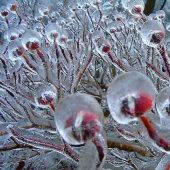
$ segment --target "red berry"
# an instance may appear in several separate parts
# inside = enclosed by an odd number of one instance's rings
[[[42,96],[38,98],[37,99],[38,103],[42,105],[51,105],[49,104],[53,102],[52,101],[54,100],[54,98],[47,94],[44,94],[42,98]]]
[[[1,15],[4,17],[5,17],[10,13],[8,11],[4,11],[0,13],[2,14]]]
[[[16,48],[16,55],[19,56],[20,56],[24,53],[25,49],[24,48],[20,46],[20,48],[19,46],[17,50]]]
[[[150,42],[157,44],[159,44],[162,40],[164,38],[165,34],[164,32],[160,32],[152,34],[152,36],[150,40]]]
[[[140,116],[145,113],[152,108],[152,106],[153,100],[151,95],[145,92],[139,92],[138,94],[138,98],[136,99],[135,108],[135,114],[137,117]]]
[[[18,5],[16,4],[12,4],[10,7],[11,12],[12,11],[15,11],[18,7]]]
[[[136,93],[130,94],[126,96],[125,96],[121,102],[121,112],[126,115],[132,117],[138,117],[142,115],[147,112],[147,111],[151,109],[153,100],[152,101],[152,96],[149,94],[145,92],[140,92]]]
[[[35,50],[39,48],[40,46],[39,42],[33,41],[35,42],[30,42],[30,41],[26,43],[26,48],[29,50]]]
[[[135,14],[140,14],[142,12],[142,8],[138,7],[134,7],[132,10],[132,13]]]
[[[84,142],[95,137],[96,135],[96,134],[100,133],[101,129],[101,123],[100,123],[98,118],[95,114],[88,111],[81,111],[79,112],[74,114],[67,119],[65,125],[65,129],[71,127],[72,129],[72,134],[75,139],[80,142],[80,141],[84,141]]]
[[[110,50],[110,45],[106,45],[102,47],[104,48],[101,50],[105,53],[108,53]]]

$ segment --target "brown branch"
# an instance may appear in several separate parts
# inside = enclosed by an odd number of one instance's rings
[[[147,150],[142,147],[138,145],[134,145],[125,143],[121,143],[112,141],[107,141],[108,148],[117,148],[121,150],[123,150],[129,152],[135,152],[143,156],[147,156],[151,154],[147,151]]]
[[[33,147],[29,145],[23,144],[18,144],[13,146],[3,147],[1,148],[0,146],[0,151],[10,151],[14,149],[24,148],[28,148],[32,149]]]

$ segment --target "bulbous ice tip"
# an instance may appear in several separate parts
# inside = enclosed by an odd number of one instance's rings
[[[56,98],[57,94],[56,88],[51,84],[49,83],[42,83],[44,84],[40,84],[37,88],[35,92],[34,97],[35,101],[37,104],[38,105],[42,107],[47,107],[53,103]]]
[[[39,35],[36,31],[31,30],[27,30],[22,36],[21,41],[25,49],[33,51],[39,48],[41,44],[40,40],[41,40],[40,36]]]
[[[18,40],[13,40],[15,41],[11,41],[9,44],[8,50],[9,56],[10,59],[14,61],[17,60],[18,60],[18,58],[22,56],[24,54],[25,50],[20,41]]]
[[[12,11],[16,11],[18,9],[18,5],[19,6],[17,1],[16,0],[12,0],[8,2],[7,6],[8,10]]]
[[[157,92],[155,87],[151,80],[145,75],[139,72],[132,71],[130,72],[124,73],[116,77],[113,81],[109,86],[107,93],[107,99],[110,112],[114,119],[119,123],[123,124],[127,124],[132,121],[137,121],[139,116],[140,117],[147,112],[152,108],[154,101]]]
[[[55,116],[55,120],[56,126],[59,132],[65,141],[69,143],[69,144],[76,145],[84,144],[87,140],[95,138],[102,130],[103,128],[103,124],[104,118],[101,106],[100,105],[92,96],[82,93],[77,93],[75,94],[71,94],[66,96],[62,99],[59,102],[57,106]]]
[[[141,37],[144,43],[149,46],[152,47],[159,47],[157,46],[161,43],[165,36],[165,31],[164,27],[160,21],[156,20],[150,20],[146,22],[145,22],[142,27],[141,32]]]

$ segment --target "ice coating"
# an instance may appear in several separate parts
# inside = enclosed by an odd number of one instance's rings
[[[25,50],[20,41],[18,40],[13,40],[15,41],[11,41],[9,44],[8,50],[9,56],[10,59],[14,61],[19,59],[19,57],[20,59]]]
[[[124,30],[124,26],[122,22],[123,21],[114,21],[110,23],[109,23],[107,27],[107,31],[115,41],[121,41],[121,43],[124,39],[124,37],[122,33]]]
[[[12,28],[8,30],[5,35],[4,38],[8,38],[6,39],[10,42],[15,40],[18,39],[18,33],[16,28]]]
[[[61,29],[58,25],[59,24],[53,23],[49,23],[45,28],[45,33],[47,37],[50,42],[54,42],[54,39],[55,41],[58,37],[59,39],[59,33]]]
[[[137,120],[137,116],[138,117],[142,115],[146,112],[150,110],[154,101],[156,93],[156,90],[151,80],[145,75],[139,72],[132,71],[130,72],[124,73],[116,77],[109,86],[107,93],[107,99],[110,112],[113,117],[118,123],[125,124],[129,123],[129,122]]]
[[[7,9],[11,11],[12,12],[16,11],[18,9],[18,5],[19,6],[17,1],[15,0],[10,0],[7,4]]]
[[[56,126],[63,139],[70,144],[77,145],[85,143],[86,141],[95,137],[100,133],[102,129],[103,117],[103,113],[101,108],[97,101],[92,97],[89,95],[81,93],[76,93],[78,94],[71,94],[62,99],[59,103],[55,115],[55,120]]]
[[[56,90],[55,86],[49,83],[47,83],[43,82],[45,83],[40,83],[35,91],[34,96],[35,101],[37,105],[42,107],[45,108],[49,106],[51,106],[54,111],[54,107],[53,104],[55,104],[57,94],[57,90]]]
[[[111,48],[111,46],[108,40],[104,38],[99,38],[95,44],[96,50],[100,55],[104,55],[108,54]]]
[[[135,16],[140,16],[144,9],[144,5],[145,7],[143,0],[130,0],[128,4],[128,8],[127,8],[130,13]]]
[[[141,37],[144,43],[149,46],[152,47],[158,47],[158,46],[164,38],[165,36],[165,31],[164,27],[160,21],[156,20],[149,20],[143,24],[141,32]]]
[[[30,30],[27,31],[23,34],[21,39],[22,45],[23,45],[25,49],[33,51],[39,48],[41,44],[40,39],[41,39],[39,35],[36,31]]]
[[[105,37],[104,33],[98,30],[98,31],[93,32],[92,37],[93,44],[94,43],[96,43],[99,38],[104,38]]]

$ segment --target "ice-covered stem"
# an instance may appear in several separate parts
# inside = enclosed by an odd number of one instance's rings
[[[22,19],[20,14],[19,13],[17,9],[16,12],[15,10],[17,17],[18,15],[19,21],[18,25],[19,24],[21,24]]]
[[[34,147],[47,149],[51,150],[55,150],[62,153],[65,152],[66,156],[67,155],[76,162],[78,161],[78,157],[66,144],[65,142],[65,146],[60,146],[56,145],[49,140],[48,142],[46,137],[45,139],[44,137],[44,142],[42,136],[38,134],[29,132],[24,130],[24,129],[19,128],[11,125],[9,125],[8,128],[12,134],[13,137],[25,144],[30,145]],[[23,135],[24,134],[26,135]]]
[[[165,66],[167,70],[169,77],[170,75],[170,70],[168,61],[166,57],[165,49],[163,45],[159,45],[158,50],[160,53],[163,60],[165,64]]]
[[[33,147],[29,145],[22,144],[18,144],[16,145],[4,147],[2,147],[1,146],[0,151],[10,151],[14,149],[27,148],[28,148],[32,149]]]
[[[22,143],[27,143],[34,146],[34,145],[38,146],[37,145],[46,147],[55,149],[59,151],[63,151],[63,147],[59,146],[46,142],[39,140],[40,139],[31,138],[27,136],[25,136],[18,132],[15,127],[10,125],[9,127],[8,127],[14,137],[20,141],[24,142]]]
[[[71,157],[74,161],[78,162],[79,160],[79,156],[75,153],[73,151],[69,145],[63,140],[64,145],[64,149],[65,153]]]
[[[5,15],[5,21],[8,27],[9,28],[10,28],[9,21],[7,17]]]
[[[103,134],[99,134],[97,137],[92,140],[87,141],[80,156],[80,158],[79,165],[77,170],[95,170],[101,170],[102,167],[106,158],[107,152],[107,143],[105,138]],[[93,161],[90,160],[94,159],[93,160]]]
[[[169,77],[158,70],[157,67],[151,64],[147,61],[146,62],[147,66],[151,68],[155,73],[157,75],[163,79],[164,80],[169,81]]]
[[[89,58],[86,63],[81,72],[79,73],[78,78],[76,82],[76,85],[74,87],[74,92],[76,92],[80,81],[81,81],[82,77],[87,69],[89,65],[90,64],[93,57],[93,52],[91,52]]]
[[[146,116],[141,116],[140,118],[146,128],[151,139],[153,139],[153,140],[157,145],[161,147],[165,150],[168,151],[170,151],[170,146],[168,142],[162,138],[158,136],[158,135],[156,130],[152,124],[148,119]]]
[[[147,151],[147,150],[140,146],[126,143],[121,143],[113,141],[107,141],[108,148],[118,148],[120,150],[131,152],[135,152],[141,155],[142,156],[147,156],[151,154]]]
[[[101,169],[106,158],[107,152],[107,141],[104,136],[103,134],[99,134],[94,140],[93,138],[93,142],[96,147],[98,153],[98,157],[99,161],[97,165],[96,164],[96,168]]]

